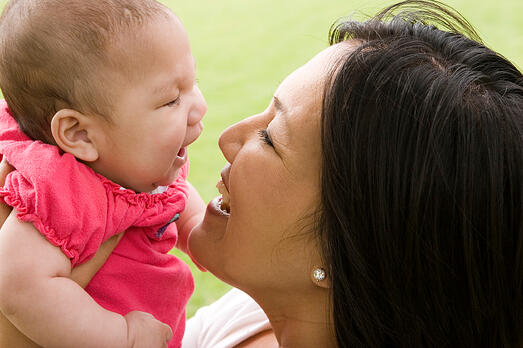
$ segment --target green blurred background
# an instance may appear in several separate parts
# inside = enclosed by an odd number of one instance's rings
[[[197,63],[197,73],[200,87],[207,101],[209,110],[204,120],[205,127],[202,135],[190,149],[191,170],[189,177],[206,202],[218,194],[215,185],[225,161],[216,144],[221,131],[230,125],[248,116],[264,110],[278,84],[291,72],[303,64],[318,52],[327,46],[327,34],[331,24],[338,18],[356,14],[356,18],[361,19],[361,14],[371,14],[396,1],[360,0],[204,0],[197,1],[163,0],[175,12],[186,26]],[[487,45],[505,56],[521,69],[523,65],[523,0],[450,0],[446,2],[455,8],[473,24]],[[173,250],[191,265],[195,277],[196,289],[188,308],[188,317],[192,316],[196,309],[215,300],[228,290],[229,286],[219,281],[210,274],[199,272],[185,256]],[[7,2],[0,0],[0,8]]]
[[[197,188],[206,202],[218,194],[215,185],[225,161],[217,146],[218,137],[224,128],[246,117],[260,112],[265,109],[276,87],[288,74],[303,64],[318,52],[327,46],[327,35],[330,26],[336,19],[354,14],[361,20],[361,13],[370,15],[396,1],[332,0],[203,0],[199,1],[162,1],[180,17],[187,29],[196,61],[199,84],[210,108],[204,120],[204,133],[190,148],[191,170],[189,179]],[[523,65],[523,0],[486,1],[482,0],[451,0],[446,2],[457,10],[470,21],[488,46],[501,53],[521,69]],[[195,292],[189,303],[188,316],[192,316],[196,309],[215,300],[230,288],[208,273],[202,273],[193,267],[195,278]]]

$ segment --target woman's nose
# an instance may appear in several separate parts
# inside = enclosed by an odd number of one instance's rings
[[[219,138],[218,144],[225,158],[229,163],[233,162],[236,155],[243,143],[243,141],[241,138],[241,130],[243,129],[242,124],[245,120],[238,123],[232,125],[223,131]]]
[[[200,122],[207,111],[207,105],[205,100],[200,90],[197,86],[195,86],[193,91],[195,100],[193,105],[190,111],[188,116],[187,121],[188,126],[193,126]]]
[[[232,163],[237,154],[242,147],[252,134],[256,132],[257,123],[256,121],[259,115],[249,117],[229,127],[223,131],[219,139],[219,146],[226,159],[229,163]]]

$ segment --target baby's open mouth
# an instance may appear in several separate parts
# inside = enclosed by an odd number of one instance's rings
[[[229,193],[225,185],[222,180],[219,180],[216,186],[219,192],[222,196],[220,202],[220,206],[221,210],[229,214],[230,212],[230,200]]]
[[[177,157],[182,158],[184,158],[186,154],[186,147],[182,147],[177,154]]]

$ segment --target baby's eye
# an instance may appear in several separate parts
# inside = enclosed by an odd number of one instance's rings
[[[263,130],[259,130],[258,133],[262,141],[266,144],[272,147],[273,147],[273,145],[272,140],[271,140],[269,135],[266,129],[261,129]]]
[[[177,97],[177,98],[165,104],[164,106],[171,107],[177,105],[179,105],[180,101],[180,97]]]

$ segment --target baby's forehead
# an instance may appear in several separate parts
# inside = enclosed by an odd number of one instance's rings
[[[152,18],[147,22],[135,28],[128,28],[119,32],[114,34],[112,39],[108,42],[104,49],[102,62],[107,72],[123,74],[130,78],[134,76],[139,77],[153,65],[164,59],[158,50],[158,46],[166,46],[173,43],[179,46],[179,50],[190,50],[190,47],[184,47],[182,40],[179,40],[180,35],[186,37],[185,29],[177,17],[173,13],[168,17],[160,17]],[[194,66],[194,59],[191,59],[191,66]],[[172,64],[180,64],[180,62],[172,61]]]

